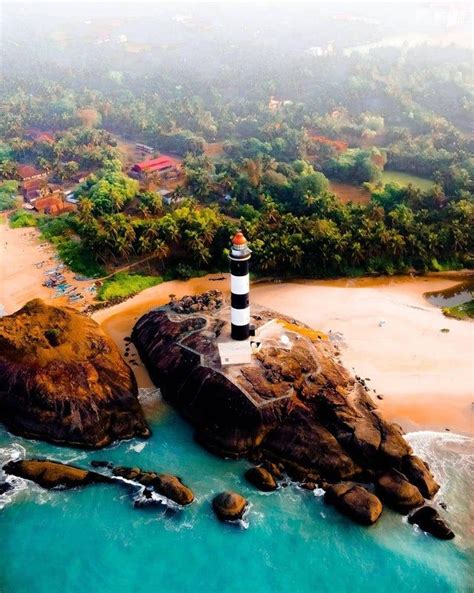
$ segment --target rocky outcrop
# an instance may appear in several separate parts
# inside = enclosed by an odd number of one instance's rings
[[[32,459],[28,460],[11,461],[2,467],[5,473],[23,478],[32,481],[46,489],[61,488],[73,488],[80,487],[95,483],[106,483],[111,481],[110,477],[105,476],[73,466],[49,460]]]
[[[233,492],[222,492],[213,499],[212,504],[213,509],[218,518],[223,521],[235,521],[241,519],[247,507],[247,502],[245,498],[238,494]]]
[[[419,458],[413,455],[404,457],[401,470],[408,480],[418,488],[423,497],[430,499],[436,494],[439,489],[439,486],[434,479],[429,469],[428,465]]]
[[[144,486],[151,492],[155,492],[165,497],[182,506],[192,503],[194,499],[194,495],[191,489],[184,485],[180,478],[169,474],[159,474],[155,472],[145,471],[138,468],[118,467],[113,468],[113,475],[134,481]]]
[[[352,482],[342,482],[335,485],[332,485],[326,490],[324,499],[327,504],[334,505],[337,510],[348,517],[357,522],[364,525],[371,525],[379,519],[383,509],[382,504],[378,498],[363,487]]]
[[[50,306],[38,299],[28,302],[18,313],[0,318],[0,419],[10,431],[31,438],[36,438],[67,445],[86,447],[103,447],[116,440],[150,436],[150,432],[138,401],[138,390],[132,370],[123,360],[114,342],[106,336],[94,321],[71,308]]]
[[[277,484],[274,477],[268,470],[263,467],[254,467],[249,469],[245,472],[245,476],[247,480],[257,488],[262,491],[269,492],[277,489]]]
[[[425,506],[415,511],[412,515],[411,514],[408,518],[409,523],[418,525],[421,529],[439,539],[446,540],[454,539],[455,535],[449,527],[439,515],[437,510],[429,506]]]
[[[170,303],[170,309],[177,313],[194,313],[202,311],[214,311],[219,309],[223,306],[224,300],[221,292],[216,290],[212,290],[199,295],[185,297],[179,300],[172,300]]]
[[[217,302],[214,296],[189,297],[148,313],[139,319],[132,332],[132,339],[154,382],[159,386],[164,397],[194,425],[197,440],[213,452],[226,457],[248,457],[265,467],[265,463],[282,464],[289,475],[311,487],[345,481],[376,484],[387,503],[402,512],[423,504],[423,496],[432,497],[438,487],[425,463],[414,456],[399,427],[384,420],[369,395],[367,388],[340,364],[333,346],[325,336],[278,314],[253,305],[251,323],[255,325],[259,349],[253,354],[250,364],[221,366],[217,343],[230,340],[230,311],[227,305],[206,311],[203,305],[207,300]],[[368,522],[376,515],[376,497],[355,487],[342,498],[355,503],[366,498],[371,507],[364,520]],[[199,312],[192,309],[195,303],[199,303]],[[392,472],[401,475],[402,483]]]
[[[424,505],[424,499],[418,488],[409,482],[403,474],[395,470],[392,470],[378,477],[376,484],[378,492],[384,502],[395,510],[404,514],[406,514],[413,509]]]

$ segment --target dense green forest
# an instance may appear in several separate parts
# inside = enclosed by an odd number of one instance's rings
[[[79,199],[78,210],[53,221],[38,220],[46,236],[56,241],[81,270],[99,274],[103,266],[155,255],[160,268],[225,269],[230,234],[240,227],[248,235],[254,254],[254,273],[317,276],[435,270],[473,265],[474,177],[473,136],[469,127],[474,111],[471,50],[458,47],[379,48],[365,54],[344,51],[341,43],[320,57],[293,45],[276,46],[256,38],[245,46],[229,46],[217,37],[213,47],[201,42],[199,63],[193,45],[199,37],[199,29],[182,32],[176,23],[176,48],[172,52],[148,43],[114,42],[99,44],[95,38],[57,34],[62,22],[56,16],[47,35],[24,27],[30,38],[22,44],[12,43],[7,34],[3,41],[6,57],[0,97],[0,143],[1,207],[10,208],[19,165],[27,163],[42,169],[55,183],[67,183],[83,170],[93,174],[74,190]],[[128,177],[116,138],[145,143],[163,152],[182,156],[184,173],[174,205],[163,204],[161,196]],[[382,185],[381,172],[385,169],[415,174],[435,182],[432,188],[424,192],[412,186]],[[371,198],[367,204],[343,203],[331,193],[329,180],[364,187]],[[354,44],[361,42],[361,27],[352,26],[348,34]],[[21,74],[10,64],[23,60]],[[218,144],[220,149],[212,156],[207,147]],[[34,42],[36,50],[24,59]],[[222,49],[216,62],[216,47]]]

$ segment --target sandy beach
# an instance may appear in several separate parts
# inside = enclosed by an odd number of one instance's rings
[[[8,224],[0,221],[0,313],[12,314],[33,298],[43,298],[48,304],[66,305],[81,309],[88,302],[92,301],[92,296],[85,289],[90,286],[92,282],[78,282],[74,280],[74,274],[66,269],[62,272],[67,283],[77,286],[85,298],[81,302],[69,303],[67,297],[51,298],[55,291],[42,285],[46,277],[45,271],[53,268],[62,262],[55,258],[56,254],[54,247],[48,243],[40,241],[40,234],[38,230],[30,227],[14,229],[10,228]],[[36,267],[42,262],[42,267]]]
[[[423,429],[444,430],[474,434],[474,324],[445,317],[439,308],[429,304],[422,295],[426,292],[446,289],[456,283],[452,280],[429,277],[411,278],[388,278],[291,283],[285,284],[257,285],[251,294],[254,301],[296,318],[314,328],[327,332],[340,332],[343,337],[343,360],[347,367],[363,378],[370,378],[368,385],[383,396],[383,400],[374,399],[386,416],[400,423],[407,431]]]
[[[430,304],[422,295],[427,292],[446,289],[456,284],[458,279],[432,276],[423,277],[365,278],[352,280],[318,281],[300,281],[281,283],[257,283],[252,286],[251,301],[300,320],[311,327],[333,335],[341,344],[344,364],[362,378],[367,378],[376,402],[387,417],[399,422],[407,431],[421,429],[448,430],[474,435],[474,323],[446,318],[438,307]],[[0,305],[6,314],[12,314],[32,298],[39,297],[50,303],[61,305],[68,304],[66,297],[52,299],[54,291],[43,286],[45,271],[57,265],[54,247],[40,242],[37,228],[11,229],[5,224],[0,224]],[[171,281],[151,288],[116,306],[98,311],[92,316],[111,335],[125,355],[125,337],[129,336],[136,320],[147,311],[168,302],[172,294],[180,297],[213,289],[228,291],[229,275],[209,275],[185,281]],[[141,387],[152,387],[151,382],[134,349],[130,345],[127,359],[131,362]],[[74,281],[72,272],[65,270],[66,281],[78,286],[89,301],[93,298],[85,289],[91,283]],[[43,267],[39,268],[34,264],[44,261]],[[74,306],[84,307],[84,301]]]
[[[425,292],[441,290],[457,284],[457,280],[432,277],[396,277],[371,279],[255,284],[250,292],[252,301],[290,316],[325,332],[340,333],[344,363],[361,377],[371,379],[367,382],[373,390],[373,398],[387,417],[400,423],[406,431],[428,429],[473,434],[474,402],[474,323],[445,318],[440,309],[429,304],[423,296]],[[99,311],[93,316],[124,351],[124,337],[129,336],[134,323],[145,311],[168,302],[170,294],[181,296],[215,288],[222,290],[228,290],[228,279],[213,281],[214,275],[185,281],[172,281],[149,289],[129,300],[114,307]],[[152,386],[142,366],[134,367],[140,386]],[[138,358],[132,347],[129,359]],[[440,332],[444,328],[450,332]]]

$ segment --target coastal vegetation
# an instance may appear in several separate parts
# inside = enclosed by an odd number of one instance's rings
[[[0,184],[0,212],[13,209],[16,205],[16,196],[18,187],[18,183],[13,180],[9,181],[5,181]]]
[[[33,227],[37,226],[38,222],[37,218],[33,214],[23,211],[14,211],[9,217],[9,224],[11,228],[16,228]]]
[[[164,280],[158,276],[149,276],[138,274],[117,273],[113,276],[106,279],[100,287],[97,293],[98,299],[102,301],[115,301],[130,297],[147,288],[157,285]]]
[[[443,307],[442,311],[447,317],[451,317],[462,320],[470,319],[474,319],[474,298],[469,301],[458,305],[447,307]]]

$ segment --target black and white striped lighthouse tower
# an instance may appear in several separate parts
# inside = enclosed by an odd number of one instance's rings
[[[249,336],[250,313],[249,300],[249,262],[251,255],[251,250],[248,248],[247,241],[243,234],[239,231],[234,236],[229,257],[230,261],[231,283],[231,337],[235,340],[246,340]]]

